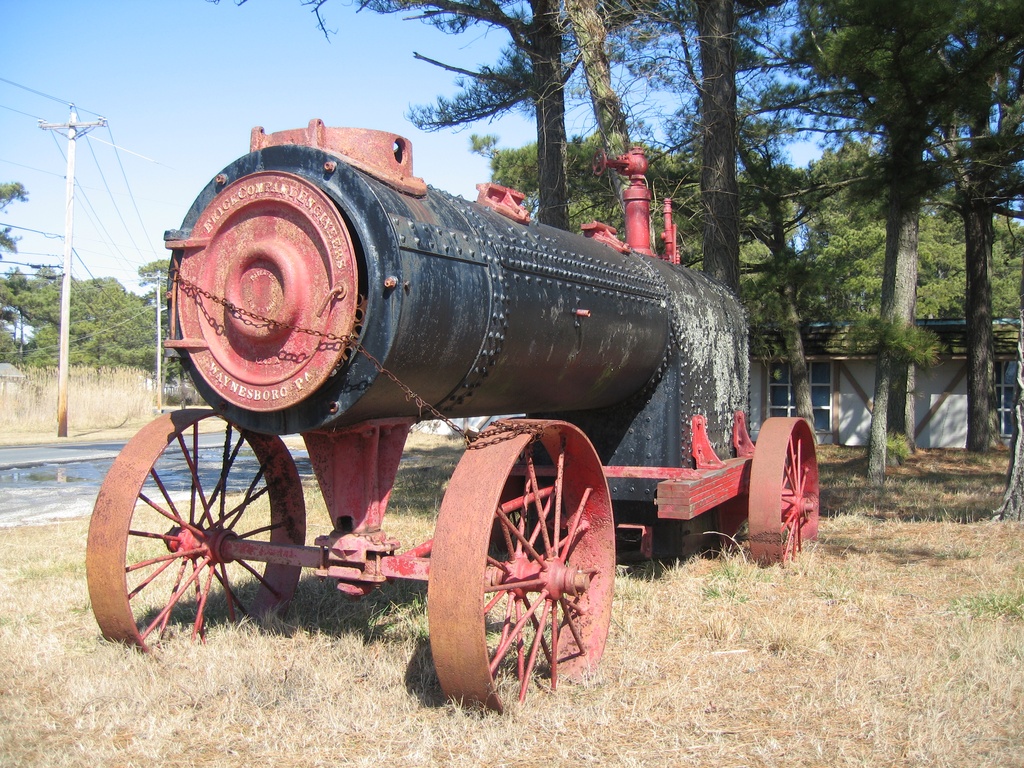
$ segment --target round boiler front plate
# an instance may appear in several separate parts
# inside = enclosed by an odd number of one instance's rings
[[[228,184],[202,212],[185,243],[176,298],[183,346],[188,350],[198,374],[226,401],[252,411],[279,411],[297,403],[314,393],[341,363],[356,328],[358,276],[351,236],[333,201],[318,188],[295,174],[268,171],[251,174]]]

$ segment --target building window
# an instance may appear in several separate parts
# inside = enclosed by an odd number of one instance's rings
[[[832,432],[832,365],[827,362],[813,362],[808,364],[811,389],[811,397],[815,430],[819,432]],[[769,416],[793,417],[797,416],[790,366],[784,363],[772,363],[769,372]]]
[[[1017,366],[1017,361],[1002,361],[996,363],[995,368],[996,383],[995,382],[1000,430],[1001,437],[1007,438],[1012,436],[1016,390]]]

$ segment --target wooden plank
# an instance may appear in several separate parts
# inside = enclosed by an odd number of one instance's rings
[[[688,520],[736,497],[747,493],[749,489],[749,471],[750,461],[746,459],[734,459],[726,461],[726,468],[699,472],[700,477],[692,479],[670,479],[659,482],[656,502],[658,509],[658,517],[664,519]]]
[[[606,477],[616,479],[643,479],[666,480],[695,480],[703,476],[703,472],[689,468],[667,467],[623,466],[604,466],[603,470]]]

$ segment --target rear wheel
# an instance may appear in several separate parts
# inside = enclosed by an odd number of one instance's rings
[[[799,418],[770,418],[765,421],[759,433],[751,466],[749,518],[751,556],[763,565],[789,561],[798,555],[806,542],[817,538],[819,510],[818,470],[814,435],[806,421]]]

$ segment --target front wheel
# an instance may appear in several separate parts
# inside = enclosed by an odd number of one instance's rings
[[[443,500],[435,533],[428,590],[428,611],[433,659],[442,689],[452,700],[477,703],[501,712],[504,698],[510,695],[524,701],[533,683],[545,680],[552,691],[562,677],[579,680],[595,669],[604,649],[610,619],[615,562],[614,529],[609,492],[600,462],[589,440],[577,428],[563,422],[524,421],[502,423],[492,439],[484,432],[476,448],[470,448],[458,465]]]
[[[118,455],[99,491],[90,525],[86,558],[88,588],[94,613],[104,637],[149,650],[158,639],[183,628],[194,638],[203,639],[210,616],[221,615],[230,621],[263,616],[288,605],[297,584],[301,567],[230,559],[221,554],[223,541],[237,539],[302,545],[305,540],[305,507],[301,483],[293,460],[280,438],[241,431],[206,410],[192,409],[162,415],[141,430]]]

